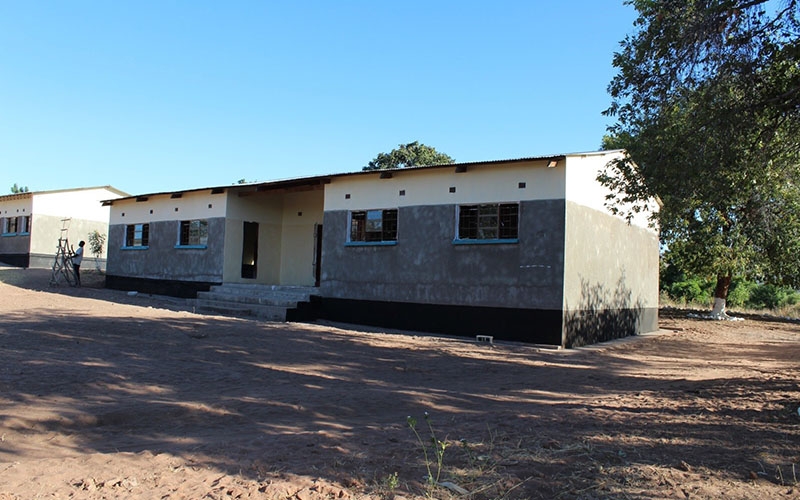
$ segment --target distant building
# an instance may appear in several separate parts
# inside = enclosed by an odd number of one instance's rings
[[[111,208],[107,283],[109,287],[190,296],[219,284],[287,285],[317,287],[314,314],[330,320],[466,336],[489,335],[495,338],[570,347],[657,329],[659,235],[641,219],[629,224],[604,208],[606,190],[595,180],[599,171],[621,151],[598,152],[330,175],[281,181],[139,195],[105,201]]]
[[[79,240],[87,240],[89,233],[96,230],[103,234],[107,234],[110,209],[102,205],[102,201],[127,195],[128,194],[108,186],[60,190],[18,193],[0,196],[0,262],[20,267],[51,268],[54,262],[59,238],[64,237],[76,248]],[[95,262],[95,256],[90,253],[87,246],[85,261],[86,267]],[[106,251],[97,258],[101,266],[105,263]]]

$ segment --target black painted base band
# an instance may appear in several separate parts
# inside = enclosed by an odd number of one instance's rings
[[[106,277],[106,287],[118,290],[137,291],[143,293],[162,295],[184,298],[195,298],[198,291],[208,291],[211,286],[222,284],[220,283],[170,280],[164,280],[108,275]]]
[[[28,268],[30,263],[30,254],[0,254],[0,262],[7,264],[14,267]]]
[[[322,297],[318,306],[319,318],[333,321],[407,330],[411,330],[459,336],[472,337],[479,335],[489,335],[498,340],[516,341],[559,346],[562,342],[561,334],[562,312],[557,310],[537,310],[466,306],[355,300]]]

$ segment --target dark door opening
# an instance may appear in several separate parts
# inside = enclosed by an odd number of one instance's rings
[[[259,226],[258,222],[249,222],[245,221],[243,224],[243,241],[241,277],[248,279],[255,279],[257,275],[258,238]]]
[[[315,286],[320,287],[321,275],[322,242],[323,228],[322,224],[315,224],[315,235],[314,240],[315,244],[314,261],[314,268]]]

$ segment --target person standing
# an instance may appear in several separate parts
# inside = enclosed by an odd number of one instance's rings
[[[73,268],[76,279],[76,286],[79,287],[81,286],[80,272],[80,268],[82,261],[84,251],[85,241],[81,240],[79,243],[79,246],[72,257]]]

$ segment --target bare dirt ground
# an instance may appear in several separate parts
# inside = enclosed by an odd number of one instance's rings
[[[800,325],[786,321],[751,318],[741,322],[714,322],[687,318],[684,311],[662,311],[662,333],[584,349],[562,351],[518,344],[486,344],[459,339],[347,328],[341,325],[278,324],[193,314],[190,302],[102,289],[102,276],[84,271],[84,288],[48,287],[49,271],[0,268],[0,500],[43,498],[270,499],[489,498],[630,499],[693,498],[767,499],[800,497]],[[406,418],[413,415],[425,445],[430,436],[425,411],[438,441],[446,444],[440,469],[434,449],[428,448],[428,461]],[[426,463],[442,485],[428,485]]]

